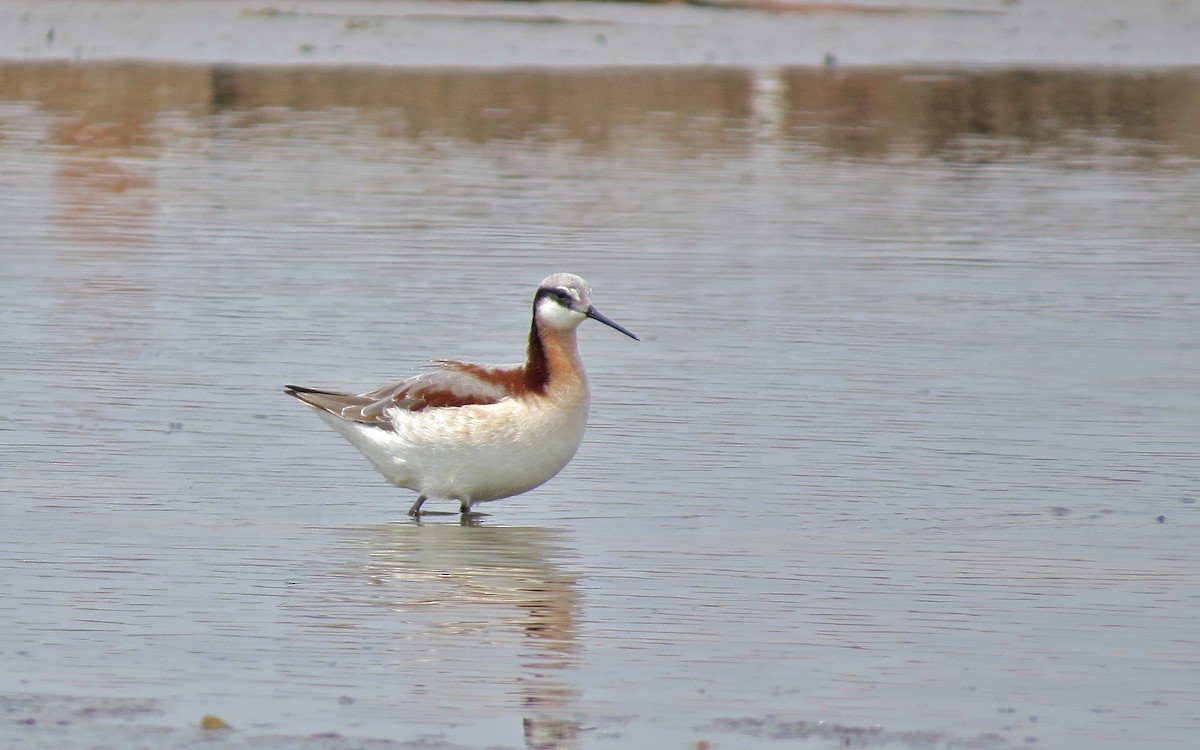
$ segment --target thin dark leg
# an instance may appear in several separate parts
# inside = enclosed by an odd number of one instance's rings
[[[421,511],[420,510],[427,497],[423,495],[420,495],[408,511],[408,515],[409,515],[415,518],[420,516]]]
[[[464,515],[470,513],[470,504],[465,501],[460,501],[460,513]]]

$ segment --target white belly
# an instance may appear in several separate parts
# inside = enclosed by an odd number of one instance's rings
[[[391,431],[344,420],[325,412],[317,412],[333,427],[359,449],[389,481],[427,496],[455,499],[469,504],[512,496],[533,489],[556,475],[574,457],[583,437],[587,415],[587,400],[565,407],[561,404],[552,406],[542,400],[507,399],[496,404],[411,412],[395,409],[390,415],[397,429]]]

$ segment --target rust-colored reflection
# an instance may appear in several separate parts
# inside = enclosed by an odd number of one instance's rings
[[[155,131],[158,118],[189,92],[187,69],[121,65],[81,65],[62,63],[0,64],[0,100],[32,101],[52,117],[43,140],[54,147],[53,180],[58,192],[57,223],[76,238],[118,247],[144,245],[147,225],[154,212],[154,169],[161,146]]]
[[[150,190],[153,180],[147,171],[119,162],[107,155],[80,153],[60,163],[54,175],[59,189],[59,204],[57,218],[59,225],[80,239],[112,246],[136,246],[146,244],[145,229],[154,210]]]
[[[567,554],[553,530],[529,527],[488,527],[465,524],[428,524],[383,527],[369,538],[369,559],[362,570],[376,592],[375,601],[421,622],[425,631],[414,636],[419,642],[452,642],[462,655],[486,648],[486,644],[511,644],[519,653],[519,674],[493,674],[496,685],[518,684],[527,745],[531,748],[565,750],[579,746],[578,694],[568,674],[577,665],[578,629],[583,604],[575,575],[563,569],[558,562]]]

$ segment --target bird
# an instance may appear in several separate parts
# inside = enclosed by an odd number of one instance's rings
[[[361,395],[287,384],[283,391],[313,408],[334,430],[356,447],[389,482],[419,493],[407,514],[419,520],[424,502],[432,497],[459,501],[459,512],[466,516],[476,504],[510,497],[534,489],[557,475],[576,454],[585,432],[590,400],[589,381],[577,348],[577,327],[590,317],[638,341],[638,336],[599,312],[591,303],[591,288],[583,278],[569,273],[556,273],[542,280],[535,294],[525,363],[506,365],[483,365],[454,360],[434,360],[431,370]]]

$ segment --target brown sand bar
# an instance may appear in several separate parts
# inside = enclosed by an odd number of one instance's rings
[[[661,4],[432,2],[393,0],[10,0],[0,5],[0,60],[167,60],[198,63],[307,64],[462,67],[665,65],[788,66],[836,63],[846,65],[910,65],[1158,67],[1200,65],[1200,1],[1186,0],[921,0],[906,2],[805,3],[786,0],[709,0]]]

